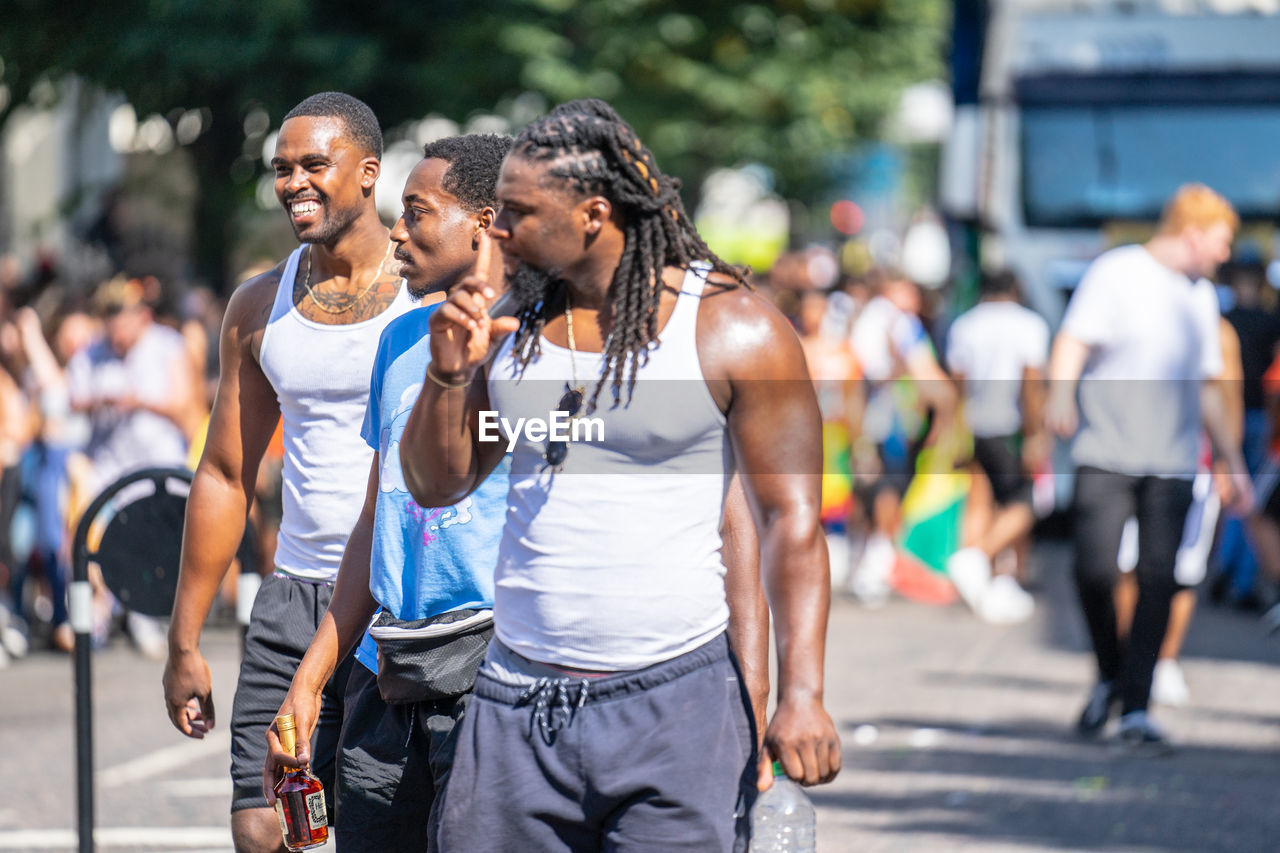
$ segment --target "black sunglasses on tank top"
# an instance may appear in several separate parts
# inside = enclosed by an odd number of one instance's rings
[[[545,467],[550,467],[553,472],[559,472],[562,468],[567,457],[569,446],[569,440],[555,440],[549,433],[544,453]],[[566,413],[570,419],[576,416],[581,409],[584,397],[584,390],[571,388],[566,384],[566,390],[559,402],[555,411]]]

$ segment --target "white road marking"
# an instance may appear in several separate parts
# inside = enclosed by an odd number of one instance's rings
[[[97,775],[98,784],[104,788],[117,787],[152,777],[172,769],[189,766],[192,761],[211,755],[219,754],[228,755],[230,748],[230,732],[225,729],[199,740],[191,740],[145,754],[113,767],[100,771]]]
[[[229,802],[233,793],[233,785],[230,774],[219,777],[195,778],[184,778],[180,780],[165,780],[156,784],[155,789],[160,796],[179,798],[192,798],[225,797]]]
[[[186,827],[99,827],[94,830],[94,840],[97,847],[136,849],[150,847],[188,850],[192,848],[228,850],[232,849],[232,838],[229,826],[190,826]],[[32,829],[28,830],[0,831],[0,850],[69,850],[78,847],[77,831],[69,829]]]

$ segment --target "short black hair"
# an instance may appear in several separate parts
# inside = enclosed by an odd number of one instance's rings
[[[443,189],[456,197],[469,212],[477,212],[486,207],[497,207],[496,186],[502,162],[514,143],[513,137],[497,134],[470,134],[443,138],[426,144],[423,149],[423,159],[440,159],[450,164],[443,177]]]
[[[337,92],[322,92],[307,97],[285,115],[284,120],[299,117],[330,117],[340,119],[346,127],[348,137],[367,152],[380,159],[383,153],[383,139],[378,121],[370,107],[362,101],[348,94]]]
[[[1000,269],[983,273],[980,278],[979,287],[980,296],[989,297],[998,297],[1011,296],[1019,299],[1021,291],[1019,280],[1015,273],[1007,269]]]

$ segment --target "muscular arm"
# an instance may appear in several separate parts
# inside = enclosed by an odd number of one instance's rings
[[[809,785],[830,780],[840,768],[840,747],[834,726],[822,705],[825,645],[830,589],[827,549],[819,520],[821,469],[821,428],[816,396],[806,371],[800,344],[784,318],[754,294],[736,289],[719,293],[704,301],[699,317],[698,348],[712,393],[726,408],[728,428],[761,544],[764,586],[775,628],[779,667],[777,709],[766,733],[765,744],[770,755],[781,762],[788,775]]]
[[[751,697],[759,739],[764,735],[770,686],[769,667],[769,610],[760,575],[759,543],[740,477],[736,476],[731,480],[726,499],[722,529],[722,557],[726,566],[725,587],[730,612],[728,629],[731,643],[740,663],[746,686]]]
[[[274,800],[274,786],[282,767],[304,765],[308,762],[311,736],[319,719],[323,690],[339,663],[356,647],[378,606],[370,590],[370,564],[379,481],[379,455],[375,452],[370,471],[365,501],[360,515],[347,541],[329,605],[294,676],[288,693],[277,714],[294,714],[297,731],[296,756],[282,752],[274,725],[268,732],[268,756],[264,770],[264,792],[270,801]]]
[[[274,292],[274,278],[269,273],[243,286],[230,300],[220,341],[221,377],[211,417],[207,443],[193,479],[186,510],[178,585],[169,633],[169,655],[164,678],[166,702],[172,722],[185,734],[198,737],[213,724],[213,707],[207,667],[198,649],[202,627],[217,591],[242,539],[260,462],[280,416],[276,394],[263,373],[252,350],[254,338],[264,327]],[[201,704],[204,725],[193,732],[189,703],[194,698]]]
[[[401,442],[401,464],[408,492],[421,507],[451,506],[475,490],[501,460],[505,447],[505,441],[479,442],[479,412],[490,409],[484,371],[476,371],[472,378],[460,373],[445,374],[432,369],[432,375],[447,375],[451,384],[470,378],[468,385],[462,388],[443,388],[428,375],[407,421]]]
[[[449,506],[469,494],[493,471],[505,452],[504,442],[479,442],[479,412],[490,408],[483,364],[492,354],[492,345],[501,334],[514,331],[518,324],[514,318],[502,315],[501,303],[495,304],[492,316],[487,306],[494,296],[485,276],[474,274],[464,278],[430,319],[431,360],[421,393],[408,418],[401,444],[401,462],[407,489],[418,505],[432,507]],[[475,270],[488,270],[490,248],[488,240],[483,239]]]

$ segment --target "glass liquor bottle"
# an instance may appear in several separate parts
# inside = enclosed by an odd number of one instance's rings
[[[286,771],[275,787],[276,802],[275,806],[286,848],[291,851],[299,851],[323,845],[328,839],[327,811],[321,782],[305,768],[293,768]],[[276,724],[282,749],[291,754],[295,754],[296,739],[294,715],[288,714],[276,717]]]

